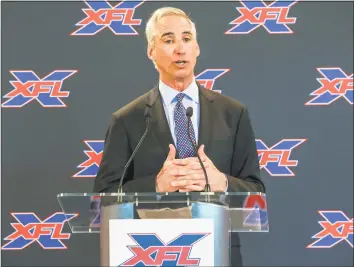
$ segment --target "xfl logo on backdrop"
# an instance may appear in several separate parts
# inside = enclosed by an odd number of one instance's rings
[[[297,1],[275,1],[268,5],[262,1],[241,1],[242,7],[237,7],[237,9],[240,14],[241,15],[228,24],[236,25],[232,27],[232,28],[225,32],[225,34],[248,34],[260,27],[263,27],[268,33],[273,34],[292,34],[293,32],[289,25],[290,24],[294,24],[296,22],[296,18],[292,17],[288,17],[289,10]]]
[[[212,90],[216,92],[220,93],[223,91],[219,90],[215,90],[213,89],[216,79],[219,78],[231,70],[229,69],[207,69],[205,70],[196,76],[196,80],[203,86],[207,89]]]
[[[207,233],[199,234],[200,233],[192,234],[182,234],[173,240],[165,244],[155,232],[154,234],[129,234],[130,238],[137,244],[132,246],[128,246],[129,250],[135,255],[118,266],[199,266],[200,260],[199,258],[189,258],[193,246],[208,235]]]
[[[11,223],[11,226],[16,230],[12,233],[3,239],[9,241],[1,248],[4,250],[21,250],[36,242],[44,249],[65,249],[67,248],[61,240],[64,239],[66,240],[70,238],[70,233],[62,233],[63,228],[65,223],[78,215],[76,214],[66,214],[58,212],[41,221],[35,213],[10,213],[16,219],[17,223]]]
[[[92,178],[96,177],[102,157],[104,146],[104,140],[85,140],[84,142],[90,150],[84,150],[84,153],[87,155],[88,159],[83,162],[79,165],[78,164],[77,168],[81,168],[81,170],[72,176],[75,178]]]
[[[264,196],[262,195],[249,195],[245,200],[243,204],[243,208],[251,210],[250,211],[250,213],[246,214],[243,224],[245,225],[243,226],[260,226],[258,225],[264,226],[268,226],[268,217],[266,200]]]
[[[290,160],[290,157],[293,150],[295,148],[307,140],[308,139],[284,139],[280,141],[273,146],[269,147],[261,140],[257,138],[256,143],[260,167],[260,168],[265,170],[272,176],[295,176],[295,174],[291,171],[290,167],[295,167],[299,164],[297,160]]]
[[[323,76],[321,78],[317,78],[317,81],[322,85],[309,95],[313,97],[304,105],[313,106],[326,106],[332,103],[341,98],[344,98],[349,104],[353,104],[353,100],[354,74],[346,74],[341,68],[337,67],[331,68],[317,68],[318,72]]]
[[[20,108],[35,100],[42,106],[48,108],[67,107],[61,98],[67,98],[71,92],[62,90],[63,82],[78,71],[76,70],[57,70],[53,71],[42,78],[39,78],[36,73],[31,70],[18,70],[9,72],[14,76],[16,80],[11,80],[10,83],[14,89],[2,97],[8,100],[2,103],[2,107],[7,108]]]
[[[90,36],[94,35],[107,28],[111,31],[116,35],[139,35],[133,27],[141,25],[141,19],[134,19],[134,13],[137,8],[142,5],[144,1],[122,1],[117,4],[113,6],[107,1],[101,0],[103,1],[83,1],[88,7],[81,10],[85,13],[86,17],[80,21],[75,25],[80,27],[70,34],[73,36]]]
[[[342,211],[338,210],[334,211],[331,210],[327,211],[318,211],[320,215],[325,219],[318,222],[321,226],[322,230],[313,236],[311,237],[317,240],[307,246],[307,248],[331,248],[340,243],[344,241],[348,243],[352,248],[353,246],[354,223],[353,218],[351,219]]]

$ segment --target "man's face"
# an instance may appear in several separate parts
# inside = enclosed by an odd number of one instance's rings
[[[162,18],[156,26],[155,47],[148,47],[148,55],[151,60],[155,60],[155,62],[161,75],[168,79],[182,79],[190,77],[193,77],[196,60],[200,53],[198,44],[195,37],[192,34],[192,28],[187,19],[180,16],[170,15]]]

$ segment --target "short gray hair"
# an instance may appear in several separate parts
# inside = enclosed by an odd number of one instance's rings
[[[194,36],[194,38],[197,38],[196,28],[194,23],[184,11],[180,9],[172,7],[162,7],[164,8],[157,9],[152,15],[148,21],[146,25],[146,29],[145,31],[148,44],[152,47],[154,47],[156,34],[156,25],[161,18],[165,16],[172,15],[182,16],[183,17],[187,19],[190,24],[192,28],[192,33]]]

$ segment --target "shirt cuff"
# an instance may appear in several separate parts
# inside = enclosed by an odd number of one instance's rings
[[[226,178],[226,188],[224,192],[227,192],[228,188],[228,178],[226,174],[224,174]]]

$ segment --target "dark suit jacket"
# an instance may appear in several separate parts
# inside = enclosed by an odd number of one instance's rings
[[[131,154],[145,131],[145,122],[144,113],[146,106],[151,107],[152,118],[150,131],[146,137],[126,174],[123,187],[125,192],[155,192],[155,180],[168,154],[168,145],[174,143],[166,117],[158,87],[151,90],[117,111],[113,114],[111,123],[106,134],[103,156],[94,186],[94,192],[116,192],[122,171]],[[260,178],[260,170],[254,135],[246,107],[239,102],[231,98],[204,88],[198,82],[200,102],[200,119],[198,145],[205,144],[205,154],[211,159],[218,170],[226,174],[228,178],[228,192],[264,192],[265,188]],[[239,246],[238,236],[233,234],[232,239],[232,245]]]

